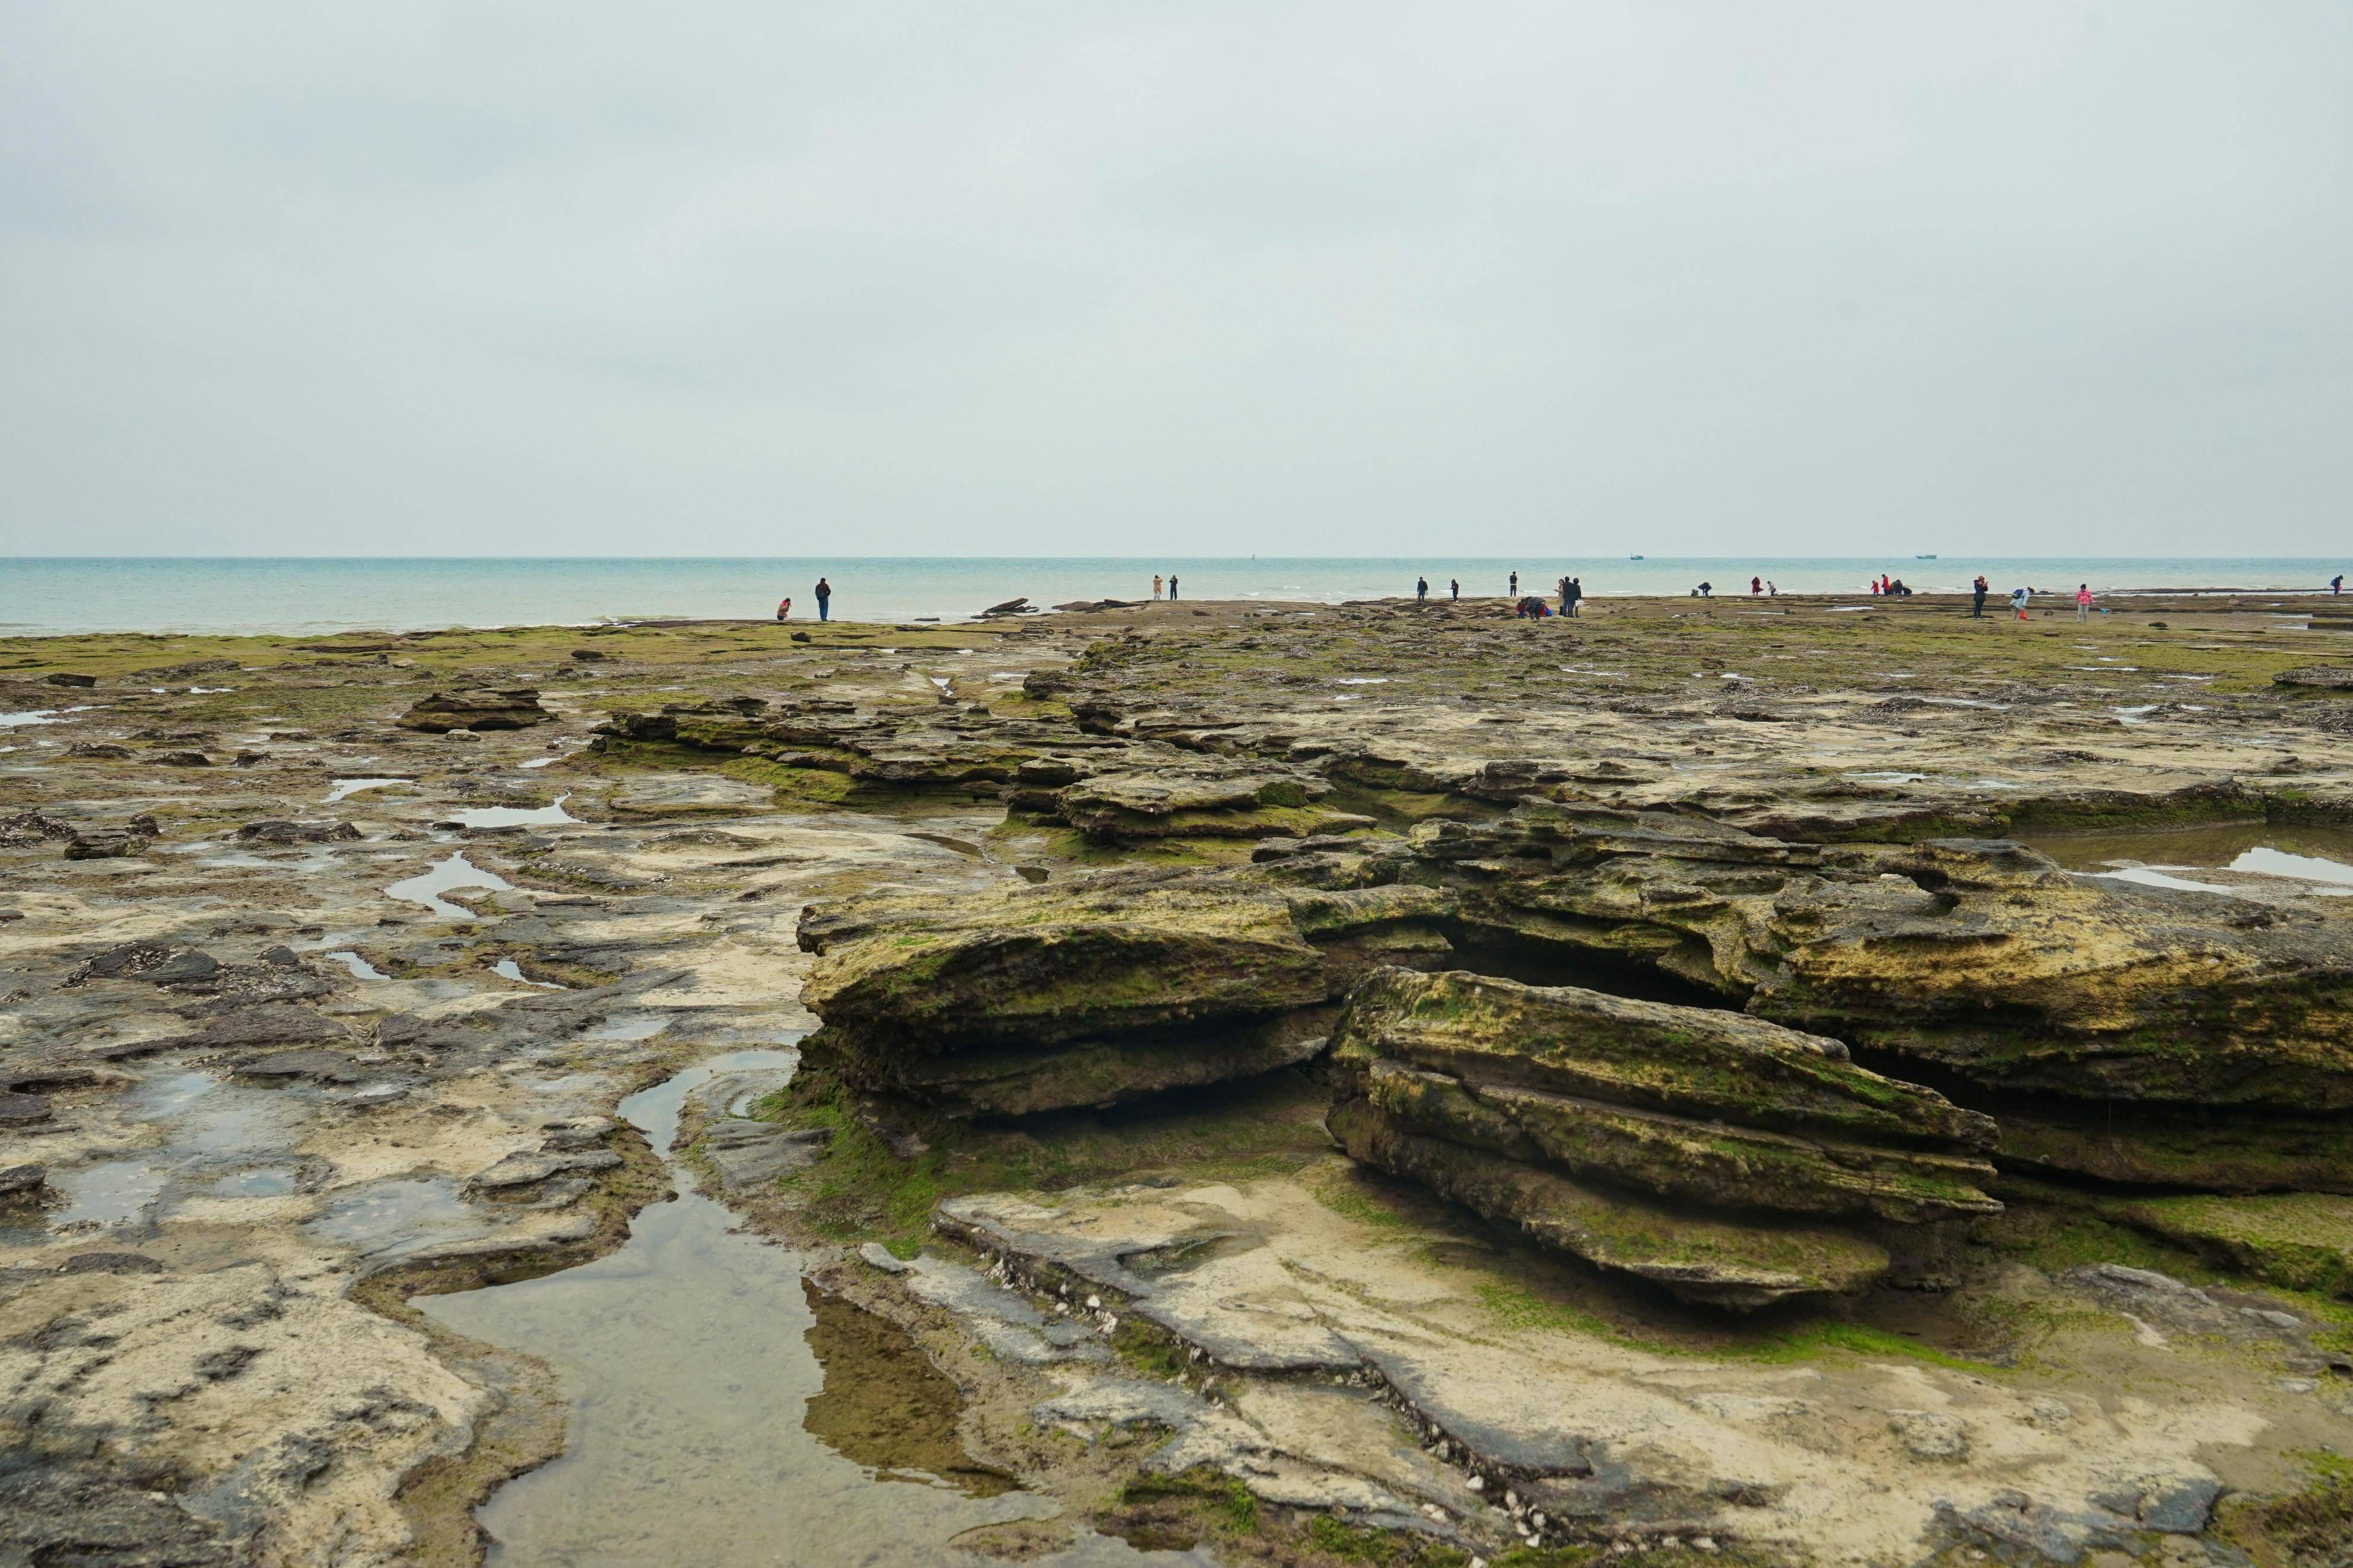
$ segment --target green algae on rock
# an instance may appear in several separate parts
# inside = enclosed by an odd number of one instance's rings
[[[1892,846],[1783,843],[1704,820],[1530,802],[1496,823],[1427,823],[1413,835],[1421,877],[1454,890],[1466,928],[1584,960],[1602,956],[1636,963],[1716,994],[1760,1016],[1930,1062],[1993,1089],[2063,1097],[2321,1111],[2353,1110],[2353,922],[2334,910],[2267,906],[2219,919],[2201,893],[2076,876],[2038,852],[2010,841],[1947,839]]]
[[[2150,1197],[2117,1205],[2112,1211],[2122,1222],[2196,1255],[2215,1266],[2293,1289],[2318,1292],[2353,1300],[2353,1197],[2316,1192],[2242,1197],[2200,1195]]]
[[[454,693],[435,692],[417,700],[396,723],[403,729],[438,734],[457,731],[485,731],[517,730],[553,721],[554,716],[541,706],[537,689],[536,688],[471,689]]]
[[[1935,1091],[1884,1078],[1852,1064],[1843,1045],[1731,1011],[1635,1000],[1575,987],[1541,987],[1460,971],[1428,974],[1386,969],[1369,975],[1353,994],[1335,1038],[1343,1058],[1392,1057],[1430,1070],[1609,1102],[1768,1128],[1889,1140],[1931,1148],[1989,1150],[1997,1131],[1990,1118],[1955,1107]]]
[[[803,1001],[826,1022],[808,1047],[855,1085],[971,1113],[1014,1115],[1115,1100],[1293,1066],[1321,1051],[1324,1010],[1371,963],[1451,956],[1429,924],[1444,901],[1427,889],[1371,889],[1363,894],[1302,892],[1250,876],[1134,868],[954,897],[884,893],[811,905],[799,922],[800,945],[820,956],[803,986]]]
[[[1486,1218],[1514,1226],[1542,1245],[1651,1281],[1691,1301],[1746,1310],[1796,1297],[1844,1294],[1862,1289],[1887,1272],[1892,1261],[1884,1249],[1857,1236],[1808,1226],[1747,1226],[1618,1194],[1599,1192],[1541,1166],[1409,1131],[1366,1100],[1348,1100],[1335,1109],[1327,1125],[1352,1158],[1420,1183]]]
[[[1906,1226],[2000,1211],[1980,1188],[1995,1173],[1978,1154],[1993,1142],[1994,1122],[1926,1090],[1854,1067],[1841,1044],[1726,1011],[1638,1001],[1572,987],[1538,987],[1472,973],[1377,970],[1357,985],[1335,1026],[1334,1057],[1345,1096],[1330,1126],[1348,1152],[1587,1260],[1658,1280],[1694,1299],[1745,1307],[1786,1296],[1849,1290],[1887,1271],[1891,1259],[1879,1246],[1814,1227],[1822,1220]],[[1690,1276],[1667,1268],[1657,1237],[1673,1231],[1661,1202],[1713,1238],[1707,1273]]]

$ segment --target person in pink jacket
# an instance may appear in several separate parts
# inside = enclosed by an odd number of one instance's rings
[[[2094,597],[2086,584],[2080,584],[2075,597],[2077,622],[2087,621],[2092,611]]]

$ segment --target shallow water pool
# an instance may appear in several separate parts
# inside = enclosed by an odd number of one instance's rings
[[[1057,1507],[966,1458],[955,1440],[955,1391],[894,1326],[808,1289],[798,1255],[740,1230],[723,1206],[690,1191],[640,1212],[622,1249],[577,1268],[516,1284],[417,1300],[418,1308],[459,1332],[541,1356],[554,1365],[572,1406],[566,1453],[501,1488],[477,1514],[494,1541],[490,1563],[592,1568],[690,1563],[701,1568],[851,1568],[990,1562],[952,1544],[958,1535],[987,1525],[1056,1514]],[[721,1056],[622,1102],[622,1114],[666,1150],[686,1095],[720,1073],[790,1065],[794,1053],[759,1048]],[[1203,1561],[1185,1554],[1148,1553],[1082,1530],[1071,1549],[1038,1561],[1074,1568]]]

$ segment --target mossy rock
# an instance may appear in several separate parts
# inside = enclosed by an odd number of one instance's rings
[[[2147,1199],[2119,1205],[2112,1212],[2126,1223],[2202,1258],[2221,1268],[2285,1288],[2353,1300],[2353,1197],[2316,1194],[2287,1194],[2248,1197],[2194,1195]]]
[[[1172,874],[1132,872],[954,896],[882,895],[811,908],[800,924],[801,945],[822,955],[803,985],[803,1001],[832,1027],[891,1056],[918,1057],[965,1046],[1029,1048],[1276,1015],[1327,1000],[1324,956],[1299,934],[1281,897],[1248,886]]]
[[[1307,1018],[1295,1014],[1283,1018],[1234,1025],[1199,1035],[1139,1041],[1084,1040],[1047,1051],[1016,1048],[881,1059],[851,1048],[836,1053],[844,1076],[858,1086],[908,1098],[955,1114],[1014,1118],[1079,1108],[1101,1109],[1152,1095],[1255,1076],[1305,1063],[1322,1052],[1326,1041]]]
[[[1997,1157],[2006,1168],[2023,1166],[2063,1172],[2122,1184],[2241,1194],[2301,1192],[2353,1194],[2353,1118],[2300,1117],[2272,1111],[2243,1112],[2190,1108],[2168,1112],[2135,1106],[2072,1108],[2046,1101],[2031,1110],[2003,1110]]]
[[[1835,1134],[1844,1139],[1974,1151],[1990,1147],[1996,1130],[1989,1118],[1954,1106],[1932,1090],[1880,1076],[1852,1064],[1841,1044],[1725,1010],[1632,1000],[1574,987],[1540,987],[1457,971],[1432,975],[1385,968],[1367,976],[1352,993],[1334,1038],[1342,1059],[1390,1058],[1471,1081],[1535,1089],[1589,1100],[1725,1121],[1746,1127]]]
[[[1463,1081],[1384,1060],[1372,1063],[1365,1090],[1373,1103],[1411,1130],[1579,1176],[1735,1212],[1759,1210],[1912,1224],[1998,1212],[2000,1206],[1975,1184],[1993,1178],[1992,1166],[1956,1156],[1820,1141],[1619,1107],[1537,1090]]]
[[[1546,1168],[1410,1131],[1366,1100],[1353,1099],[1335,1109],[1326,1124],[1352,1158],[1420,1184],[1490,1220],[1513,1226],[1543,1246],[1656,1283],[1686,1300],[1744,1310],[1796,1297],[1846,1294],[1862,1289],[1886,1274],[1892,1263],[1887,1252],[1862,1237],[1819,1227],[1772,1224],[1743,1225],[1579,1183]]]

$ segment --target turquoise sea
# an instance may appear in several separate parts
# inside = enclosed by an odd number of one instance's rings
[[[1951,555],[1940,559],[1816,558],[0,558],[0,636],[103,630],[299,633],[681,618],[771,617],[780,595],[792,595],[796,620],[816,615],[809,588],[821,574],[831,581],[835,617],[852,620],[959,619],[1018,595],[1043,607],[1070,600],[1148,596],[1155,573],[1177,576],[1183,596],[1327,602],[1411,595],[1418,573],[1441,595],[1458,579],[1466,595],[1503,595],[1514,570],[1525,591],[1546,594],[1562,574],[1579,575],[1588,595],[1683,595],[1704,580],[1720,594],[1744,593],[1752,574],[1771,580],[1782,592],[1856,594],[1883,571],[1922,591],[1960,591],[1981,571],[1999,595],[2022,584],[2050,593],[2087,581],[2100,594],[2208,587],[2321,591],[2345,563],[2306,559],[2001,558]]]

